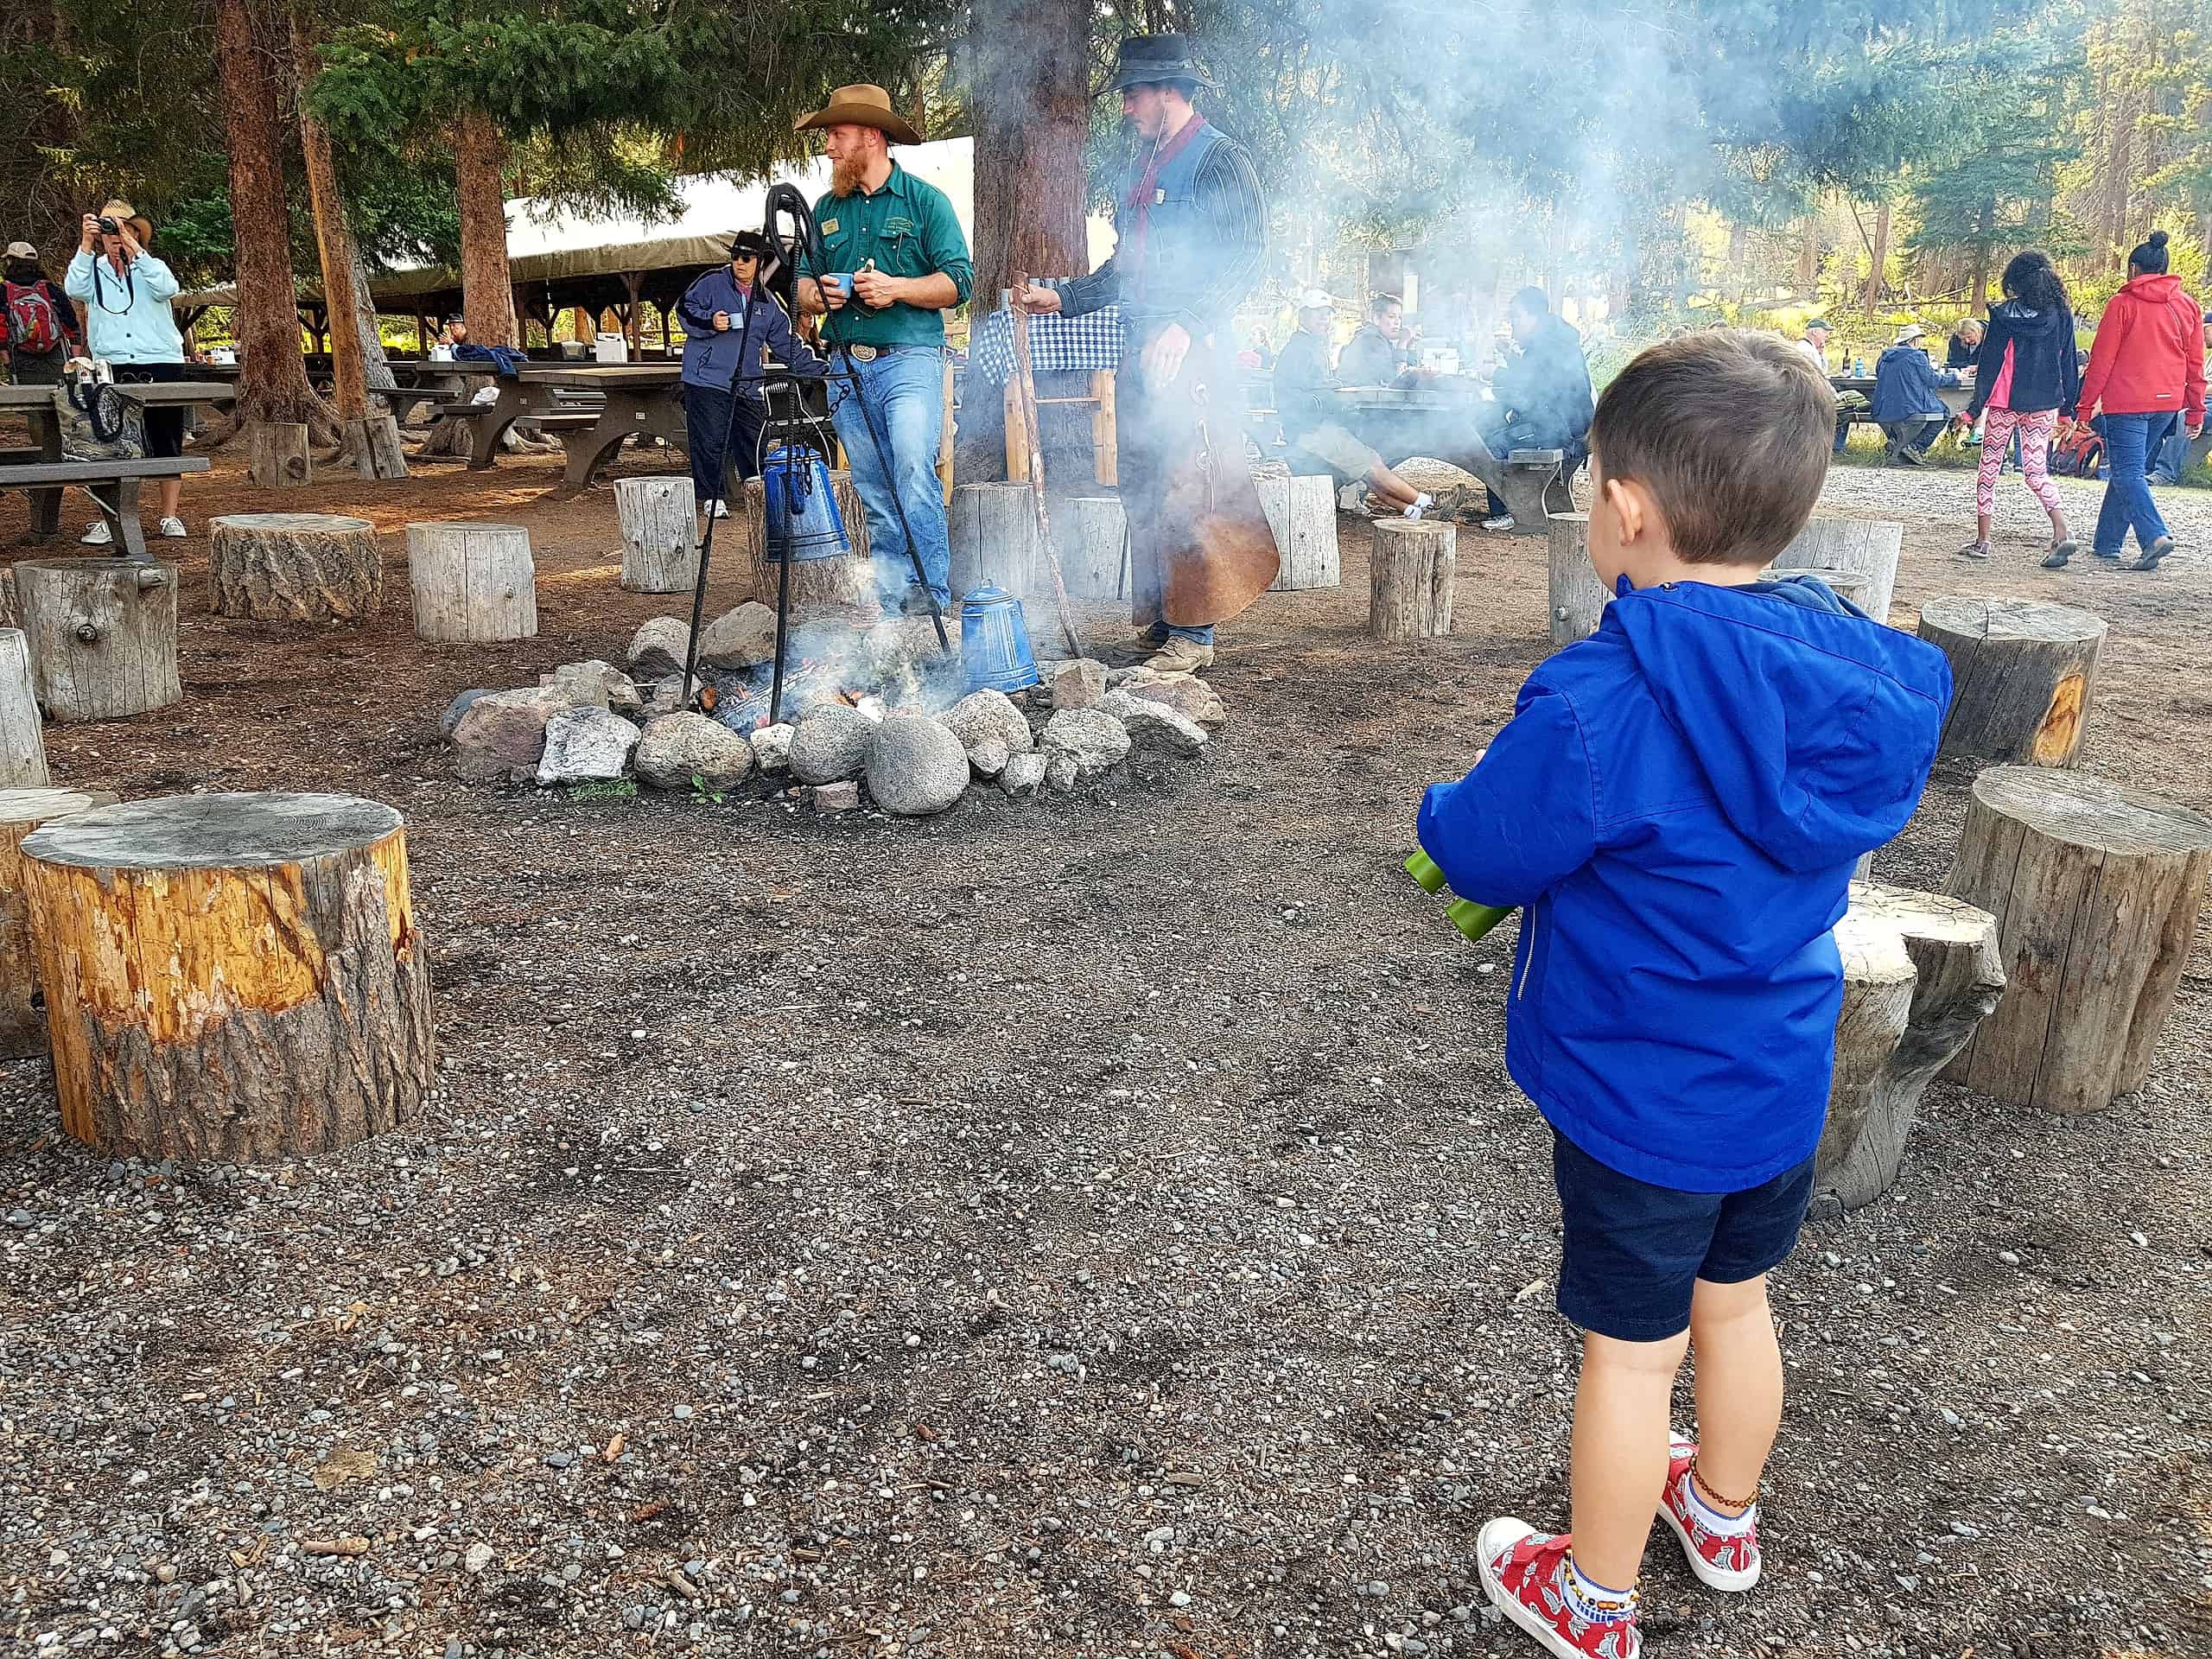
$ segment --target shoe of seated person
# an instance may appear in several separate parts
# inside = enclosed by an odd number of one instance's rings
[[[1516,519],[1511,513],[1502,513],[1484,518],[1482,522],[1482,527],[1485,531],[1500,532],[1509,532],[1516,529]]]
[[[91,523],[80,538],[81,544],[91,546],[105,546],[110,544],[113,538],[107,519],[102,518]]]

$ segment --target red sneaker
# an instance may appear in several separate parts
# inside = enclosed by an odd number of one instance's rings
[[[1485,1592],[1493,1605],[1557,1659],[1638,1659],[1641,1650],[1640,1632],[1632,1607],[1625,1619],[1596,1624],[1574,1613],[1565,1585],[1571,1548],[1570,1536],[1540,1535],[1517,1518],[1498,1517],[1486,1523],[1478,1536],[1478,1565]]]
[[[1676,1435],[1672,1440],[1669,1471],[1659,1514],[1680,1540],[1691,1570],[1707,1586],[1726,1592],[1747,1592],[1758,1582],[1763,1560],[1757,1540],[1757,1504],[1747,1513],[1751,1524],[1741,1534],[1724,1536],[1711,1533],[1691,1501],[1692,1470],[1696,1447],[1694,1443]]]

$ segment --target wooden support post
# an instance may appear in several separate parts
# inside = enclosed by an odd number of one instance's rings
[[[1376,639],[1390,639],[1442,637],[1451,633],[1456,555],[1456,528],[1446,520],[1395,518],[1376,519],[1371,526],[1370,634]]]
[[[880,601],[869,550],[869,535],[865,512],[847,470],[830,470],[832,492],[851,551],[846,556],[791,561],[788,585],[789,617],[795,620],[830,612],[878,613]],[[777,601],[780,576],[779,565],[766,557],[765,485],[757,478],[745,481],[741,518],[734,516],[731,523],[741,530],[738,575],[753,598],[772,607]]]
[[[1029,454],[1025,419],[1022,412],[1018,380],[1011,376],[1001,391],[1006,435],[1007,481],[1027,483],[1029,476]]]
[[[297,423],[253,422],[248,427],[250,456],[248,475],[251,481],[264,489],[299,486],[312,482],[312,467],[308,448],[307,425]]]
[[[1862,572],[1870,579],[1867,594],[1860,607],[1875,620],[1887,623],[1903,535],[1903,524],[1895,521],[1815,517],[1774,562],[1777,571],[1834,569]]]
[[[210,520],[211,543],[209,569],[211,611],[217,616],[258,620],[356,621],[373,617],[381,607],[384,590],[383,552],[373,524],[363,518],[311,513],[259,513],[218,517]]]
[[[50,781],[28,638],[19,626],[0,627],[0,789],[41,788]],[[12,599],[13,582],[7,586]]]
[[[46,1054],[48,1043],[45,1005],[32,942],[20,848],[22,840],[45,822],[114,804],[118,798],[111,791],[84,792],[47,787],[0,789],[0,1057],[15,1058]]]
[[[1564,646],[1587,638],[1597,631],[1603,608],[1612,596],[1593,571],[1588,554],[1589,515],[1585,512],[1552,513],[1548,516],[1549,592],[1550,638],[1555,646]]]
[[[950,591],[956,603],[969,590],[989,584],[1020,597],[1033,594],[1039,584],[1036,519],[1026,480],[957,484],[949,516]],[[1022,426],[1017,411],[1011,429],[1018,433]]]
[[[1118,435],[1116,397],[1116,375],[1112,370],[1094,370],[1091,378],[1092,392],[1097,406],[1092,417],[1096,481],[1102,486],[1116,486],[1118,480]]]
[[[2212,868],[2212,819],[2151,795],[2073,771],[2011,765],[1986,769],[1975,778],[1948,893],[1995,915],[2009,992],[1944,1075],[1981,1092],[2037,1110],[2065,1114],[2098,1111],[2134,1095],[2147,1078],[2160,1030],[2176,997]]]
[[[2094,687],[2099,652],[2107,631],[2105,621],[2090,612],[2059,604],[2022,599],[1973,599],[1947,596],[1932,599],[1921,610],[1918,636],[1942,649],[1951,664],[1955,690],[1942,728],[1939,759],[1967,758],[2060,767],[2072,766],[2077,759]]]
[[[337,1150],[415,1121],[434,1077],[429,969],[414,921],[404,826],[398,812],[379,803],[325,794],[207,794],[129,803],[62,817],[30,834],[21,848],[33,936],[46,997],[63,1128],[111,1156],[257,1161]]]
[[[613,488],[623,548],[620,585],[628,591],[652,593],[690,592],[696,582],[699,557],[698,524],[692,481],[688,474],[617,478]]]
[[[955,379],[951,359],[949,354],[945,361],[942,384],[943,415],[937,470],[942,495],[949,506],[953,483],[956,441]]]
[[[176,664],[178,566],[168,563],[138,563],[105,558],[23,561],[15,566],[37,698],[56,721],[89,721],[137,715],[174,703],[182,696]]]
[[[1871,883],[1853,882],[1849,909],[1834,932],[1844,965],[1845,995],[1836,1033],[1836,1054],[1827,1122],[1815,1162],[1815,1190],[1849,1211],[1872,1201],[1895,1183],[1923,1088],[1970,1039],[2005,990],[1994,917],[1974,906],[1941,896]]]
[[[1075,524],[1074,550],[1065,572],[1071,597],[1084,599],[1114,598],[1121,594],[1127,519],[1122,502],[1116,497],[1078,497],[1071,501]]]
[[[1337,588],[1340,583],[1335,491],[1332,480],[1325,476],[1300,476],[1276,470],[1255,474],[1254,485],[1280,555],[1279,570],[1269,591],[1300,591]]]
[[[534,638],[537,631],[534,569],[527,531],[520,526],[483,522],[413,522],[407,526],[410,589],[416,634],[422,640],[493,642]]]

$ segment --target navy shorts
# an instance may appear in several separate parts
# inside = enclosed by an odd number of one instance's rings
[[[1808,1210],[1813,1183],[1812,1159],[1755,1188],[1728,1194],[1682,1192],[1637,1180],[1599,1162],[1554,1132],[1554,1166],[1563,1223],[1563,1256],[1557,1295],[1559,1312],[1584,1330],[1621,1341],[1657,1341],[1688,1330],[1695,1281],[1732,1285],[1756,1278],[1780,1264],[1793,1249]]]

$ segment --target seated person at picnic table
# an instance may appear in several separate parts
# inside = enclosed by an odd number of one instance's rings
[[[1985,325],[1980,319],[1969,316],[1960,320],[1948,338],[1945,367],[1955,370],[1962,370],[1974,366],[1986,331]]]
[[[1484,443],[1498,461],[1507,461],[1515,448],[1560,449],[1569,473],[1586,452],[1586,439],[1594,414],[1594,396],[1580,335],[1570,323],[1552,313],[1543,290],[1527,286],[1514,295],[1508,305],[1508,324],[1517,351],[1500,364],[1491,379],[1494,403],[1484,405],[1476,422]],[[1512,516],[1492,487],[1485,530],[1510,531],[1515,526]]]
[[[1938,369],[1920,343],[1928,331],[1916,322],[1900,328],[1892,344],[1878,359],[1872,414],[1890,440],[1889,459],[1891,464],[1922,465],[1928,448],[1945,427],[1950,413],[1939,395],[1940,388],[1961,386],[1964,382],[1959,372]]]
[[[1393,386],[1409,368],[1412,341],[1404,330],[1402,301],[1395,294],[1378,293],[1370,301],[1369,317],[1344,346],[1338,358],[1338,378],[1340,385],[1358,386]]]
[[[1307,475],[1325,472],[1343,481],[1363,477],[1372,492],[1408,517],[1418,518],[1433,504],[1431,496],[1419,491],[1390,469],[1379,454],[1345,428],[1334,395],[1340,379],[1331,369],[1329,335],[1334,305],[1327,293],[1314,289],[1300,296],[1297,330],[1278,354],[1273,377],[1277,411],[1289,449],[1292,472]]]
[[[682,375],[686,434],[696,499],[702,510],[727,518],[722,481],[732,467],[741,480],[757,476],[760,434],[768,410],[763,390],[764,351],[796,375],[820,378],[825,366],[811,348],[793,335],[787,314],[760,280],[764,259],[773,256],[769,240],[759,232],[740,232],[731,240],[730,263],[705,271],[689,286],[675,308],[686,330]]]

